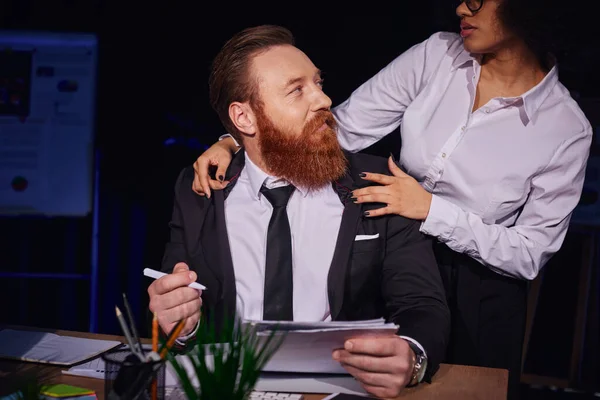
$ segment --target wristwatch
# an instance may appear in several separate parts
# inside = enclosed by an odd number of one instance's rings
[[[422,350],[415,345],[409,341],[409,345],[415,354],[415,362],[414,364],[410,382],[407,385],[407,387],[412,387],[418,385],[422,380],[425,374],[427,367],[427,357]]]

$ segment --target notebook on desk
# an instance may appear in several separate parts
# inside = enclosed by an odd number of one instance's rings
[[[4,329],[0,331],[0,358],[13,359],[31,362],[45,363],[64,366],[71,366],[99,356],[101,354],[122,345],[120,341],[113,341],[81,338],[68,336],[63,336],[52,333],[35,331]]]

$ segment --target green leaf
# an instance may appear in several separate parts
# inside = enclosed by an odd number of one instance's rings
[[[178,376],[183,389],[187,398],[189,399],[196,398],[197,396],[196,392],[189,377],[184,368],[176,359],[174,354],[169,351],[166,356],[168,361],[173,367]]]
[[[214,312],[209,312],[208,322],[204,312],[196,337],[195,345],[188,353],[178,356],[187,358],[191,363],[200,385],[199,394],[193,387],[184,367],[180,363],[180,359],[170,352],[169,359],[181,381],[184,387],[185,394],[189,400],[212,400],[216,399],[229,400],[245,400],[257,383],[262,369],[282,343],[285,335],[277,333],[277,329],[264,336],[258,338],[256,328],[252,326],[246,327],[237,319],[225,319],[222,324],[221,329],[217,331]],[[213,354],[213,369],[207,367],[206,356]],[[222,315],[228,315],[225,311]]]

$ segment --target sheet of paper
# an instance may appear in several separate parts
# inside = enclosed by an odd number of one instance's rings
[[[255,326],[258,330],[271,329],[276,326],[277,326],[279,330],[304,330],[327,329],[352,328],[360,327],[371,328],[391,327],[395,324],[386,324],[383,318],[378,319],[354,321],[318,321],[314,322],[292,321],[259,321],[247,320],[243,323]]]
[[[346,370],[336,361],[332,357],[332,352],[336,349],[343,348],[346,340],[354,338],[395,334],[397,330],[396,326],[391,328],[369,329],[356,328],[350,329],[306,331],[291,331],[287,332],[282,344],[278,350],[269,361],[263,370],[267,372],[286,372],[340,374],[347,374]]]
[[[68,336],[61,336],[53,333],[19,330],[5,329],[0,332],[0,358],[7,358],[27,361],[47,363],[67,366],[75,364],[97,356],[122,344],[122,342],[80,338]]]
[[[336,361],[332,359],[332,352],[336,349],[343,348],[345,341],[352,338],[385,336],[397,334],[398,326],[392,323],[386,323],[383,318],[370,320],[354,321],[317,322],[275,321],[246,321],[246,325],[253,326],[257,330],[258,335],[266,338],[275,329],[278,335],[286,334],[283,343],[264,368],[264,372],[285,372],[339,374],[347,374],[346,370]]]
[[[367,395],[367,393],[362,387],[359,382],[349,375],[308,374],[286,373],[268,373],[266,372],[261,374],[258,382],[254,389],[255,391],[272,392],[303,393],[341,393],[361,395]]]

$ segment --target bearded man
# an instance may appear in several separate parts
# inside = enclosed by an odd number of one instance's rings
[[[397,335],[353,339],[331,355],[370,392],[381,397],[395,397],[403,387],[431,377],[444,355],[449,332],[450,319],[442,284],[429,239],[419,232],[419,223],[396,215],[388,215],[378,218],[364,218],[373,205],[357,204],[352,200],[352,190],[373,184],[361,179],[362,171],[387,172],[387,159],[361,154],[345,154],[338,144],[330,100],[323,91],[321,73],[304,53],[294,46],[293,37],[287,29],[275,26],[258,26],[238,33],[224,45],[214,61],[209,83],[211,103],[225,127],[244,147],[234,158],[225,176],[217,177],[228,185],[208,198],[192,191],[193,166],[183,169],[176,182],[170,241],[166,248],[161,270],[169,274],[153,282],[149,289],[151,311],[156,312],[162,329],[168,334],[179,319],[187,318],[180,342],[192,337],[200,317],[200,305],[207,318],[220,326],[226,318],[240,317],[247,320],[333,321],[383,318],[400,326]],[[209,289],[202,294],[186,286],[197,279]]]

